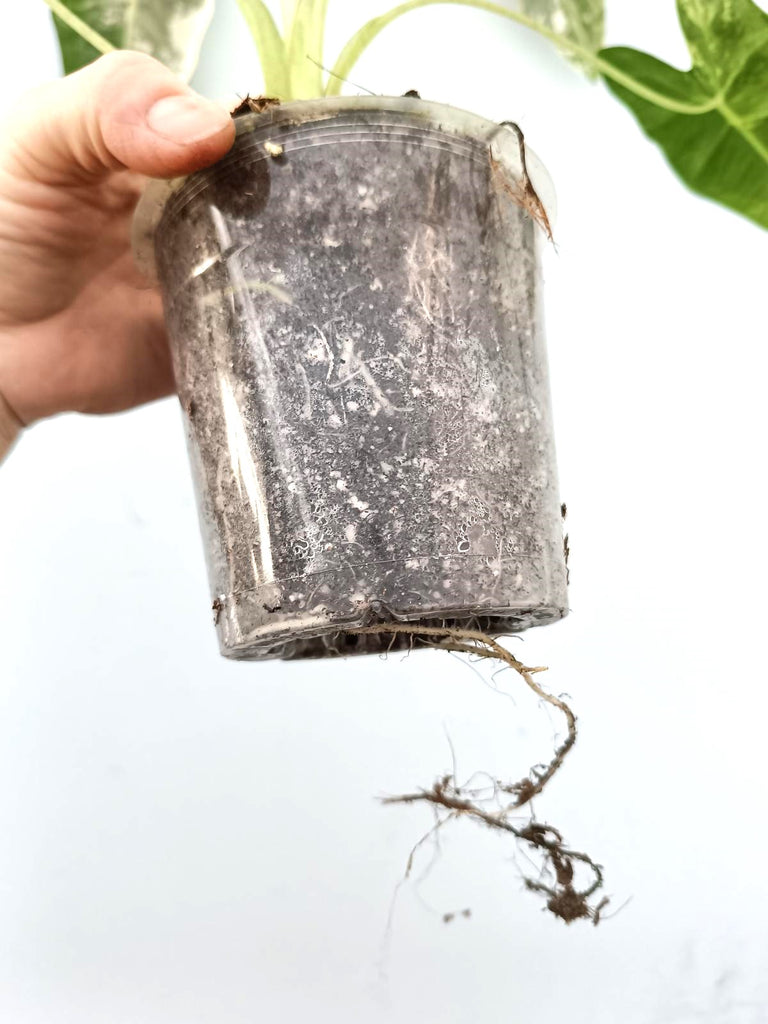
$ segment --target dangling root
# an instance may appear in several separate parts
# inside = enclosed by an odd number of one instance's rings
[[[502,191],[529,214],[544,231],[550,242],[554,242],[551,225],[545,208],[533,186],[528,172],[524,136],[522,130],[515,122],[505,121],[499,124],[498,129],[509,128],[515,135],[518,143],[521,172],[520,180],[511,181],[504,173],[501,163],[495,158],[489,149],[489,160],[493,179]]]
[[[481,796],[482,792],[461,787],[453,775],[446,775],[436,781],[430,789],[384,798],[386,804],[426,802],[447,812],[415,846],[409,857],[405,877],[410,874],[415,852],[423,843],[449,820],[463,816],[474,819],[491,828],[509,833],[543,857],[543,869],[539,880],[525,878],[526,889],[546,895],[546,909],[567,923],[582,918],[590,918],[596,925],[608,901],[605,897],[593,905],[589,901],[603,885],[602,868],[586,854],[566,848],[559,830],[532,820],[524,827],[514,826],[509,817],[540,793],[559,769],[576,740],[576,717],[565,702],[544,690],[533,677],[546,669],[542,667],[526,667],[494,639],[479,631],[396,623],[380,623],[350,631],[363,634],[385,633],[410,635],[413,645],[421,643],[428,647],[498,660],[515,670],[538,697],[561,712],[567,722],[567,737],[557,748],[548,764],[535,765],[526,776],[513,784],[491,779],[489,795]],[[577,863],[591,869],[593,877],[589,885],[581,889],[575,888],[574,879]],[[506,803],[502,796],[514,798]]]

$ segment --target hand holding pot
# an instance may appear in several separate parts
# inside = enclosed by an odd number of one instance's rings
[[[227,111],[198,96],[159,62],[139,53],[117,52],[102,58],[81,71],[31,92],[13,109],[0,130],[0,457],[21,426],[62,411],[113,412],[172,393],[174,386],[159,296],[135,271],[130,250],[130,221],[145,176],[172,177],[204,167],[222,157],[233,143],[234,129]]]

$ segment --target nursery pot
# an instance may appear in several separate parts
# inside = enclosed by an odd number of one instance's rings
[[[195,482],[221,652],[235,658],[315,656],[390,649],[394,636],[354,633],[355,627],[391,621],[478,628],[494,636],[557,620],[567,612],[566,575],[541,312],[538,250],[546,236],[529,212],[524,163],[542,199],[548,188],[545,172],[512,130],[455,109],[411,98],[356,97],[291,103],[238,117],[235,147],[220,163],[186,178],[150,186],[136,217],[136,249],[140,262],[159,279]]]

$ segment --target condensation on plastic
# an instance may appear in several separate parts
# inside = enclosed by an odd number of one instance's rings
[[[515,133],[461,111],[417,100],[374,97],[294,103],[238,118],[236,146],[223,161],[188,178],[151,185],[136,216],[135,247],[140,264],[160,281],[198,500],[221,652],[235,658],[316,656],[387,649],[392,640],[347,632],[358,625],[399,621],[481,628],[495,635],[553,621],[567,612],[566,576],[541,313],[538,249],[543,233],[515,200],[523,176]],[[526,152],[528,170],[551,215],[551,185],[533,153]]]

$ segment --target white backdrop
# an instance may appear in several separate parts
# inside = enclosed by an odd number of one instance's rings
[[[426,878],[401,887],[388,934],[387,912],[411,845],[431,823],[426,808],[382,808],[375,797],[425,784],[451,765],[447,729],[464,774],[481,767],[516,777],[551,750],[554,723],[507,678],[515,704],[494,693],[465,662],[437,653],[325,663],[232,664],[218,658],[178,409],[172,400],[104,420],[64,416],[31,429],[0,471],[0,1020],[21,1024],[415,1023],[758,1024],[768,1021],[768,933],[765,615],[766,235],[744,220],[687,192],[618,102],[567,66],[543,41],[477,12],[434,6],[391,27],[354,71],[354,80],[375,91],[399,94],[407,89],[499,119],[515,118],[553,175],[559,194],[558,249],[546,258],[547,316],[562,495],[568,501],[572,557],[572,616],[516,642],[528,663],[549,663],[548,686],[571,694],[582,727],[578,746],[536,811],[606,866],[607,890],[624,910],[598,927],[554,921],[521,886],[525,860],[491,834],[456,822]],[[43,3],[25,0],[0,38],[2,104],[58,71],[57,56]],[[252,49],[233,0],[219,0],[219,13],[195,84],[213,97],[259,90]],[[609,0],[609,38],[689,66],[671,0]],[[383,5],[380,0],[332,0],[331,46]],[[473,915],[444,925],[441,914],[466,907]]]

